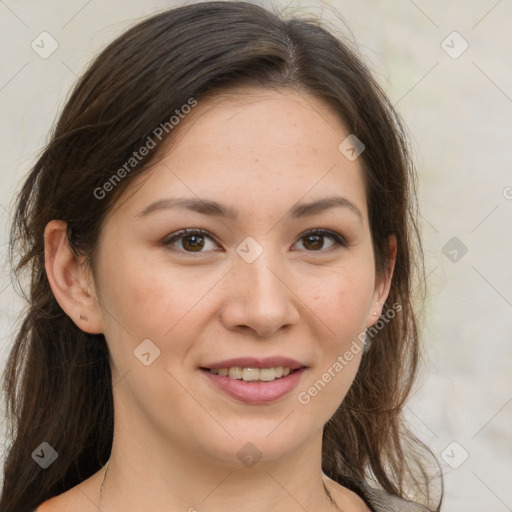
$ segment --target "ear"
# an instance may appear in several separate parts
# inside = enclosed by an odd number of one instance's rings
[[[67,234],[67,222],[60,220],[52,220],[46,225],[44,234],[45,254],[45,268],[49,282],[55,297],[60,306],[81,330],[91,334],[98,334],[103,332],[101,311],[92,282],[84,268],[83,262],[75,254],[70,247]]]
[[[396,237],[393,233],[388,239],[390,257],[388,263],[386,270],[382,275],[376,278],[375,287],[370,310],[367,319],[367,323],[366,327],[368,328],[377,322],[382,313],[383,306],[388,296],[391,284],[396,259],[397,249],[397,241]]]

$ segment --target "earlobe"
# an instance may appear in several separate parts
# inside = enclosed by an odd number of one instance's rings
[[[396,235],[393,234],[388,237],[389,249],[389,259],[387,263],[387,267],[385,273],[376,280],[373,298],[370,311],[367,322],[367,328],[374,324],[381,316],[383,307],[389,294],[390,289],[395,266],[397,251],[397,240]]]
[[[46,225],[44,235],[45,257],[45,267],[48,279],[56,300],[64,311],[81,330],[93,334],[103,333],[99,303],[94,296],[94,291],[90,291],[83,267],[79,259],[72,251],[67,236],[67,222],[60,220],[52,220]]]

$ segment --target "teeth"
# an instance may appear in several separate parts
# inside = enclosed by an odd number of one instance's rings
[[[248,382],[255,381],[262,381],[269,382],[280,378],[285,377],[291,373],[291,369],[287,367],[277,367],[260,369],[248,367],[232,367],[228,368],[212,369],[210,371],[215,374],[222,376],[227,376],[232,379],[243,380]]]
[[[235,379],[242,379],[242,368],[238,367],[232,367],[228,369],[226,368],[220,369],[223,370],[228,370],[228,374],[230,378]],[[210,370],[214,373],[215,373],[215,370]],[[221,375],[220,370],[219,371],[219,375]]]
[[[242,380],[247,381],[254,381],[259,380],[260,372],[260,370],[255,368],[243,368],[242,373]]]

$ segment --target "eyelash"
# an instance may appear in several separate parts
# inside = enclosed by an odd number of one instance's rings
[[[299,238],[299,240],[308,236],[322,236],[329,237],[334,241],[335,245],[325,250],[311,251],[306,251],[313,253],[317,252],[324,253],[340,247],[345,248],[349,245],[344,238],[344,237],[337,233],[329,230],[319,228],[315,228],[303,233]],[[190,236],[198,235],[204,237],[209,238],[216,243],[215,238],[208,232],[202,229],[195,228],[193,229],[183,229],[167,237],[163,242],[165,246],[169,246],[178,240]],[[183,252],[190,255],[203,254],[205,252],[191,252],[169,247],[170,250],[178,252]]]

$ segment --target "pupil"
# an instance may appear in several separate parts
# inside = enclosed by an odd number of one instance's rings
[[[185,238],[185,244],[189,245],[188,244],[188,241],[191,240],[195,240],[195,242],[192,242],[191,248],[194,250],[195,249],[199,249],[199,250],[203,247],[204,243],[203,244],[199,243],[200,244],[197,243],[198,239],[200,239],[203,237],[196,235],[191,235]]]
[[[319,243],[322,236],[323,235],[310,235],[306,238],[308,239],[308,243],[309,245],[309,241],[313,240],[313,245],[315,245],[316,245],[317,246],[313,248],[318,248],[318,245],[322,245],[323,244]],[[316,240],[316,244],[315,244],[315,240]]]

